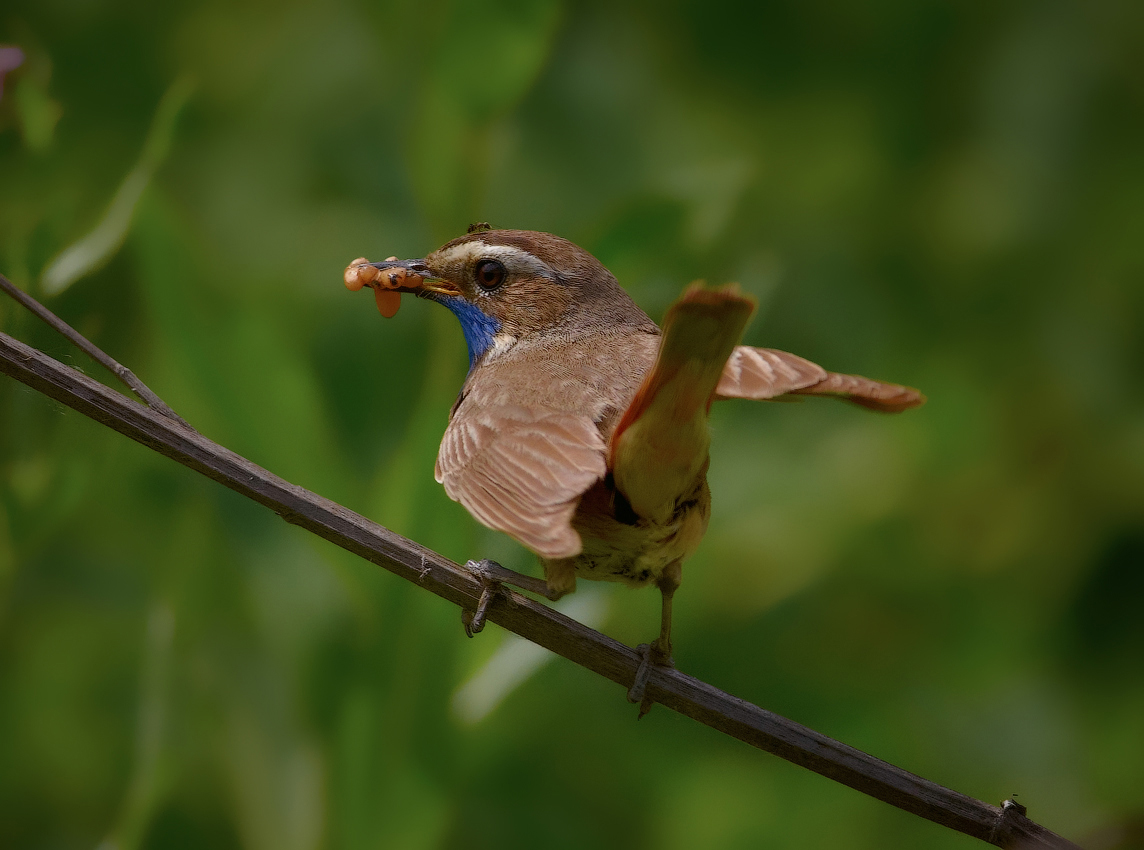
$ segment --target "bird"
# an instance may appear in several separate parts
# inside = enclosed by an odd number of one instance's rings
[[[652,665],[673,666],[671,632],[673,597],[682,580],[682,566],[704,537],[711,511],[708,415],[712,402],[727,399],[764,400],[808,396],[837,397],[880,412],[900,412],[923,404],[926,398],[914,388],[831,372],[794,354],[739,344],[756,304],[733,284],[711,288],[694,282],[666,312],[661,329],[634,301],[598,259],[569,240],[544,232],[492,228],[483,222],[419,260],[351,261],[343,276],[348,289],[372,288],[382,316],[393,318],[404,293],[431,300],[449,309],[458,318],[468,348],[469,371],[450,412],[435,466],[435,479],[482,524],[508,534],[540,557],[545,579],[522,575],[486,559],[467,563],[484,588],[475,611],[463,614],[469,636],[483,629],[487,609],[502,584],[511,584],[555,600],[573,591],[579,578],[659,588],[662,601],[660,631],[652,642],[638,646],[641,662],[627,697],[647,711],[646,681]]]

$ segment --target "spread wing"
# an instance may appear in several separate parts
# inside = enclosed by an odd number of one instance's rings
[[[925,396],[915,389],[856,376],[828,372],[818,365],[795,355],[772,349],[738,346],[728,360],[715,393],[715,400],[734,398],[765,400],[789,394],[831,396],[838,397],[868,408],[884,412],[900,412],[925,403]]]
[[[512,405],[469,407],[462,405],[453,417],[443,439],[436,464],[436,477],[451,498],[462,503],[482,524],[508,534],[544,558],[572,557],[582,551],[581,539],[570,523],[582,494],[606,473],[604,441],[591,417],[554,411],[532,411]]]

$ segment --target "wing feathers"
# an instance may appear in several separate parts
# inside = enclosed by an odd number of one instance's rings
[[[460,409],[447,430],[438,455],[436,475],[450,497],[462,503],[483,524],[509,534],[544,558],[570,557],[581,552],[581,540],[569,523],[582,493],[606,473],[603,440],[590,417],[558,412],[531,412],[520,407],[503,405],[480,409]]]
[[[740,345],[735,348],[728,360],[716,389],[715,400],[738,398],[752,400],[763,400],[773,398],[796,389],[813,385],[823,380],[829,374],[821,367],[798,356],[781,351]]]
[[[919,406],[926,401],[925,396],[916,389],[900,385],[881,382],[859,376],[834,373],[828,373],[826,377],[817,384],[791,391],[796,394],[835,396],[867,408],[882,412],[896,413]]]
[[[828,372],[818,365],[795,355],[777,350],[738,346],[729,358],[716,390],[716,400],[738,398],[752,400],[766,400],[789,394],[804,395],[834,396],[874,410],[885,412],[900,412],[923,404],[926,397],[914,388],[881,382],[859,376]]]

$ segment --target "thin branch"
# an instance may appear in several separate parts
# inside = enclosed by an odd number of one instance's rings
[[[0,371],[60,402],[266,506],[287,520],[471,612],[481,593],[480,583],[466,570],[435,553],[331,501],[284,480],[192,430],[176,423],[0,332]],[[1026,817],[1024,807],[1007,800],[1000,808],[955,792],[723,692],[678,670],[654,667],[647,682],[647,695],[654,701],[745,742],[909,812],[1002,848],[1079,848]],[[636,651],[514,591],[507,590],[490,605],[487,619],[626,688],[632,683],[641,659]]]
[[[17,287],[0,273],[0,288],[33,313],[110,371],[150,407],[165,416],[187,427],[191,427],[127,368],[116,361],[37,301]]]

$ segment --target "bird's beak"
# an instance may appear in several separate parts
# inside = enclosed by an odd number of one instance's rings
[[[355,259],[346,269],[344,275],[345,286],[353,292],[368,286],[373,288],[379,311],[387,318],[396,314],[400,303],[400,293],[411,293],[419,295],[434,294],[450,296],[461,296],[461,291],[453,282],[434,276],[425,259],[401,260],[392,257],[384,261],[372,263],[364,258]]]

